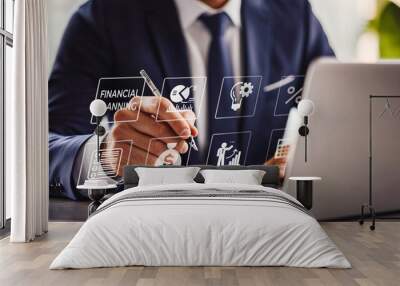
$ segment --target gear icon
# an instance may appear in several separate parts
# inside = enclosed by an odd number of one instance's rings
[[[253,92],[253,88],[254,88],[253,84],[251,82],[247,82],[243,84],[240,88],[240,92],[239,92],[242,97],[246,97],[250,96]]]

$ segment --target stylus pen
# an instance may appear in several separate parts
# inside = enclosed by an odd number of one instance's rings
[[[162,97],[161,93],[155,85],[154,83],[145,71],[145,70],[141,69],[140,72],[141,76],[144,78],[145,82],[151,90],[153,94],[153,95],[157,96]]]
[[[161,97],[162,96],[161,93],[149,76],[145,71],[144,69],[140,70],[140,75],[144,78],[145,82],[150,89],[152,91],[153,95]],[[190,136],[190,141],[189,143],[195,151],[198,151],[198,148],[194,139],[193,136]]]

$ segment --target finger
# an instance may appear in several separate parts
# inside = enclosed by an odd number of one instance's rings
[[[110,139],[106,139],[106,143],[104,143],[106,149],[110,152],[116,149],[122,149],[121,162],[120,166],[113,166],[118,168],[114,170],[117,175],[123,176],[123,166],[133,164],[139,165],[143,165],[147,164],[150,165],[154,165],[158,157],[153,154],[149,154],[146,150],[132,145],[126,142],[120,142],[112,141],[111,137],[110,135]]]
[[[189,122],[191,129],[191,135],[195,137],[198,136],[198,131],[197,127],[195,127],[196,116],[194,112],[192,111],[185,111],[180,114]]]
[[[185,140],[180,140],[182,141],[179,141],[177,145],[174,149],[178,151],[179,153],[183,154],[187,153],[189,149],[189,145],[188,144]]]
[[[132,118],[137,118],[138,106],[141,106],[140,110],[146,113],[151,115],[152,118],[158,114],[157,121],[164,121],[168,123],[178,136],[183,132],[183,137],[187,139],[187,131],[183,128],[189,127],[190,131],[189,135],[196,136],[198,135],[198,131],[195,125],[195,121],[196,117],[193,111],[177,112],[173,104],[167,99],[162,97],[149,96],[141,97],[133,97],[125,110],[132,111],[132,113],[126,113],[128,118],[123,118],[115,119],[115,121],[132,121]],[[185,119],[188,122],[185,125]],[[167,112],[163,112],[164,109]]]
[[[189,122],[177,111],[172,103],[167,99],[163,97],[147,96],[142,98],[141,111],[150,114],[156,115],[158,121],[163,121],[167,122],[177,135],[181,136],[186,139],[191,135],[192,128],[195,128],[194,123]]]
[[[154,138],[164,138],[163,141],[167,143],[176,143],[179,141],[179,137],[175,133],[169,126],[168,124],[161,122],[157,122],[150,116],[146,114],[142,114],[139,121],[127,122],[131,116],[131,112],[127,110],[120,110],[115,113],[114,117],[116,121],[114,128],[119,127],[136,130],[144,134],[146,134]]]
[[[123,124],[111,130],[111,134],[114,140],[126,140],[129,138],[133,138],[133,145],[143,150],[146,150],[152,154],[158,156],[168,148],[165,142],[158,140],[140,132],[132,128],[127,124]],[[178,143],[178,140],[175,141]]]
[[[158,156],[167,149],[167,144],[170,143],[177,145],[173,148],[182,154],[187,152],[189,147],[186,141],[178,138],[167,138],[162,140],[151,137],[138,131],[134,129],[129,125],[125,123],[124,128],[120,126],[118,128],[114,128],[111,132],[114,138],[119,136],[121,139],[133,138],[133,144],[138,147],[149,152],[154,155]]]
[[[135,147],[132,148],[132,149],[130,161],[131,163],[129,164],[140,165],[147,165],[154,166],[157,159],[157,157],[151,154],[150,154],[145,150]]]
[[[126,108],[124,108],[117,110],[114,114],[114,122],[117,123],[122,123],[133,122],[139,120],[139,114],[140,110],[138,108],[134,109],[130,107],[131,105],[131,101]]]
[[[274,166],[275,165],[285,165],[287,161],[287,159],[285,158],[277,158],[273,159]]]
[[[152,138],[148,137],[148,143],[147,147],[144,148],[135,143],[135,145],[145,150],[151,154],[157,156],[157,157],[161,155],[162,153],[168,149],[169,149],[167,144],[166,144],[162,141]],[[186,152],[188,151],[189,147],[187,142],[183,140],[181,140],[177,143],[167,143],[169,144],[173,144],[176,146],[172,148],[181,154],[187,153]]]
[[[156,138],[162,138],[161,140],[167,143],[177,143],[179,140],[179,136],[171,129],[170,125],[164,122],[156,122],[154,118],[147,114],[142,113],[138,121],[134,121],[128,122],[132,115],[131,111],[125,109],[121,109],[115,113],[114,117],[116,126],[130,126],[134,129],[142,133],[150,136]],[[182,135],[180,139],[185,139],[188,137],[185,133],[183,137]],[[185,129],[185,132],[190,134],[190,129]]]

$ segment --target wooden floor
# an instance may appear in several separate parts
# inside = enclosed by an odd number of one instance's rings
[[[393,285],[400,285],[400,222],[378,222],[376,232],[369,231],[368,225],[360,226],[356,222],[322,223],[323,227],[344,253],[353,265],[353,269],[347,270],[319,269],[304,269],[277,267],[268,268],[264,267],[176,267],[172,268],[160,267],[134,267],[101,269],[52,271],[48,270],[48,266],[81,226],[81,223],[57,223],[53,222],[47,235],[30,244],[10,244],[7,238],[0,241],[0,286],[8,286],[27,285],[31,286],[40,285],[66,285],[70,286],[81,285],[131,285],[142,286],[165,285],[169,286],[190,285],[225,285],[229,286],[240,285],[246,286],[279,285],[344,285],[348,286],[355,285],[367,286],[374,285],[388,286]]]

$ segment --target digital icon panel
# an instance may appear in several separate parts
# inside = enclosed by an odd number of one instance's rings
[[[217,149],[217,153],[216,156],[218,157],[217,166],[232,165],[240,165],[240,161],[242,153],[242,152],[238,146],[235,146],[237,142],[231,141],[227,141],[229,142],[225,142],[221,143],[221,146]]]
[[[132,152],[133,142],[132,140],[121,140],[117,141],[112,141],[107,143],[111,146],[118,146],[118,147],[106,149],[104,148],[97,150],[97,144],[90,141],[84,145],[79,172],[79,175],[77,185],[81,185],[85,183],[86,180],[100,180],[105,179],[114,180],[118,180],[118,174],[121,174],[122,169],[125,165],[130,164],[130,160],[133,156]]]
[[[172,77],[170,78],[165,78],[163,84],[161,93],[163,97],[168,98],[171,104],[164,110],[161,108],[163,108],[160,103],[157,110],[156,119],[158,121],[172,121],[176,119],[167,119],[160,114],[165,113],[180,113],[184,112],[191,111],[195,114],[199,114],[201,110],[202,100],[204,95],[206,84],[206,77]]]
[[[277,98],[274,112],[274,116],[287,116],[292,108],[297,106],[297,104],[301,101],[302,97],[303,88],[304,80],[304,76],[283,76],[280,82],[284,83],[284,85],[281,85],[278,90],[278,94]]]
[[[179,153],[175,148],[176,148],[176,143],[168,143],[167,146],[167,150],[160,154],[155,163],[155,166],[166,166],[170,165],[179,166],[181,165],[182,161],[181,157]]]
[[[182,139],[179,137],[163,137],[161,138],[152,138],[149,143],[145,163],[146,165],[159,166],[176,166],[185,165],[187,164],[186,160],[184,163],[182,156],[176,149],[177,143],[172,142],[166,143],[164,142],[172,141],[176,139],[176,141],[180,141]],[[165,145],[165,150],[154,160],[150,159],[150,156],[154,156],[151,151],[156,145],[160,146],[160,143]],[[191,151],[194,148],[190,148]]]
[[[207,160],[207,164],[212,164],[215,162],[216,166],[237,165],[245,165],[248,150],[251,138],[251,131],[246,131],[244,132],[224,133],[220,133],[212,135],[208,152]],[[241,139],[239,143],[239,138]]]
[[[287,158],[288,154],[289,154],[290,144],[291,139],[290,141],[288,138],[280,138],[277,143],[277,145],[275,153],[274,158],[278,159]]]
[[[120,168],[123,150],[122,148],[115,148],[113,149],[100,149],[98,154],[97,150],[93,150],[91,156],[88,172],[87,179],[100,179],[109,177],[110,178],[115,178],[118,173]]]
[[[108,118],[113,118],[113,114],[118,110],[123,109],[128,109],[135,112],[135,116],[131,119],[123,122],[133,122],[138,120],[141,100],[132,101],[133,98],[142,98],[145,86],[145,80],[141,77],[110,77],[108,78],[99,78],[96,94],[96,99],[100,99],[104,101],[107,106],[107,111],[106,115],[109,115]],[[96,123],[93,117],[91,119],[91,123],[94,124]],[[111,123],[114,121],[110,120],[109,122]]]
[[[289,142],[288,138],[284,138],[285,134],[285,129],[275,129],[273,130],[272,130],[270,135],[269,140],[267,151],[267,159],[273,158],[273,157],[278,158],[282,158],[287,154],[289,150],[286,147],[288,140]]]
[[[174,106],[175,110],[167,110],[167,112],[186,111],[193,111],[194,109],[194,92],[196,91],[197,87],[196,85],[191,85],[189,86],[178,84],[171,91],[169,96],[171,101],[175,104]]]
[[[260,91],[262,79],[262,76],[242,76],[240,77],[224,77],[222,82],[217,106],[215,116],[216,119],[228,118],[251,117],[255,115],[258,98]]]

